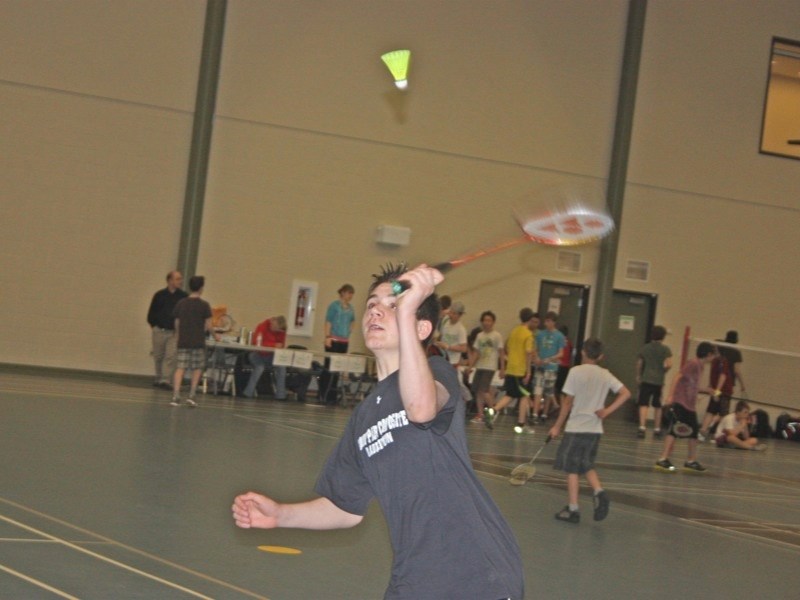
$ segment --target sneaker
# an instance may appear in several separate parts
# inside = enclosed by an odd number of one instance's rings
[[[640,438],[645,438],[645,434],[646,430],[643,428],[639,428],[637,432],[637,437]]]
[[[653,432],[654,437],[660,439],[662,436],[662,431],[659,429],[655,429]]]
[[[193,408],[197,407],[197,403],[196,402],[193,398],[189,397],[185,401],[188,407]]]
[[[695,461],[688,461],[684,463],[683,469],[692,472],[705,472],[707,469],[700,464],[699,462]]]
[[[569,506],[565,506],[562,510],[555,514],[555,519],[571,523],[578,524],[580,521],[580,515],[579,511],[570,511]]]
[[[593,496],[594,506],[594,521],[600,521],[605,519],[609,512],[610,500],[607,493],[603,490]]]
[[[705,436],[702,432],[698,432],[697,436],[697,440],[699,443],[703,443],[707,441],[706,434]]]
[[[470,422],[475,423],[482,423],[483,421],[483,417],[480,415],[476,415],[475,417],[470,420]]]
[[[655,469],[664,472],[671,473],[675,473],[677,470],[675,466],[667,459],[661,459],[655,463]]]
[[[514,433],[519,434],[525,433],[528,434],[535,434],[535,429],[527,425],[517,424],[514,428]]]
[[[757,451],[762,451],[766,450],[767,447],[766,444],[760,443],[752,447],[752,450]]]
[[[180,404],[180,399],[178,396],[174,396],[171,401],[170,404],[170,405],[175,406],[179,406]]]
[[[484,416],[483,421],[485,425],[489,430],[493,429],[493,423],[495,419],[496,415],[495,409],[487,406],[484,410]]]

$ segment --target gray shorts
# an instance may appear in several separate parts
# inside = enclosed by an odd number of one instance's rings
[[[554,469],[563,471],[569,474],[583,474],[593,469],[599,445],[601,434],[597,433],[565,433],[559,446],[553,466]]]
[[[552,370],[536,369],[535,374],[534,395],[547,397],[555,395],[555,385],[558,373],[558,370]]]
[[[179,348],[177,352],[177,368],[192,370],[200,370],[205,369],[206,361],[206,350],[203,348],[199,348],[183,349]]]
[[[494,371],[487,369],[476,369],[472,385],[472,390],[474,394],[489,391],[494,375]]]

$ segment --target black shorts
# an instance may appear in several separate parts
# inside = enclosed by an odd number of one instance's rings
[[[640,383],[638,399],[638,406],[648,406],[652,405],[653,408],[662,408],[661,399],[663,386],[661,385],[646,383]]]
[[[521,377],[506,375],[504,383],[504,393],[512,398],[520,398],[531,395],[531,381],[529,380],[528,384],[524,384],[524,377]]]
[[[574,433],[566,432],[560,444],[553,466],[554,469],[563,471],[569,474],[583,474],[593,469],[599,445],[601,434],[597,433]]]
[[[699,428],[697,417],[697,412],[689,410],[681,404],[672,403],[665,412],[666,428],[667,434],[678,438],[686,438],[697,439]]]
[[[729,412],[731,395],[722,394],[717,398],[711,397],[707,409],[707,413],[714,415],[718,415],[721,417],[726,416]]]

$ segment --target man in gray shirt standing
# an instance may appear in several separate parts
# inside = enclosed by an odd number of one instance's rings
[[[661,399],[666,373],[672,366],[672,354],[670,349],[662,343],[668,331],[662,326],[658,325],[651,330],[651,340],[641,350],[638,356],[636,370],[639,389],[638,399],[639,413],[639,428],[637,434],[638,438],[645,438],[646,424],[650,404],[654,409],[654,433],[655,437],[661,437],[661,428],[662,406]]]

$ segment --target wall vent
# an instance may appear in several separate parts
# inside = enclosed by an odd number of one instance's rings
[[[649,272],[650,266],[649,262],[634,260],[628,260],[626,264],[626,271],[625,278],[629,280],[643,281],[646,282],[649,278]]]
[[[564,272],[579,273],[581,272],[582,264],[582,254],[578,252],[564,251],[563,250],[558,252],[557,257],[556,270]]]

